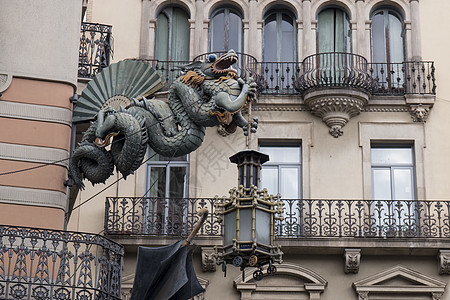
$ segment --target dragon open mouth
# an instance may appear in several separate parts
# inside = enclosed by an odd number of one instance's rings
[[[218,58],[212,67],[212,71],[216,74],[220,75],[225,74],[232,73],[237,74],[237,71],[231,67],[234,64],[238,62],[238,57],[235,52],[229,52],[227,53]]]

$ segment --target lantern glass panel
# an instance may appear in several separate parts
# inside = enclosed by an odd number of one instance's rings
[[[256,226],[256,240],[257,242],[269,245],[271,244],[270,241],[271,231],[270,233],[271,227],[271,214],[267,212],[257,209],[256,210],[256,218],[255,222]]]
[[[225,221],[224,228],[224,245],[227,245],[232,244],[232,240],[237,238],[236,237],[236,210],[226,213],[224,217],[224,223]]]
[[[239,240],[242,241],[252,241],[252,210],[253,209],[250,208],[246,209],[240,209],[240,216],[239,227],[240,231]]]

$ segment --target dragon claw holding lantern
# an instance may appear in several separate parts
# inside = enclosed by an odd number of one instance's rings
[[[102,108],[97,114],[97,118],[85,132],[80,143],[73,153],[70,163],[70,170],[72,178],[79,188],[84,189],[83,176],[94,184],[103,182],[113,174],[114,166],[125,177],[135,171],[141,165],[148,145],[158,154],[168,157],[175,157],[187,154],[197,149],[203,142],[206,127],[221,125],[229,132],[234,132],[237,126],[243,128],[244,134],[256,131],[258,124],[256,117],[250,123],[240,114],[247,102],[256,98],[257,85],[251,77],[246,81],[238,77],[236,70],[230,67],[237,62],[238,58],[235,51],[231,50],[218,58],[214,55],[210,55],[206,61],[195,61],[181,68],[186,73],[175,80],[169,89],[168,102],[155,99],[131,99],[131,104],[124,108],[116,109],[109,107]],[[105,149],[112,139],[110,151]]]

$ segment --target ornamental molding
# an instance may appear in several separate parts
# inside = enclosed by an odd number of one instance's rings
[[[402,295],[414,293],[414,295],[428,295],[428,297],[432,296],[436,300],[440,300],[447,284],[444,282],[419,272],[400,265],[394,267],[352,283],[359,297],[359,300],[369,300],[368,294],[376,294],[376,295],[389,293],[390,294]],[[400,285],[398,284],[394,285],[390,284],[390,280],[395,280],[401,278],[405,283]]]
[[[269,105],[263,105],[265,106],[259,105],[257,106],[252,108],[253,111],[308,111],[310,110],[306,107],[302,106],[285,106],[277,104],[271,104]]]
[[[369,99],[369,95],[360,91],[348,90],[346,89],[333,91],[329,89],[318,91],[309,93],[304,96],[304,101],[306,105],[311,111],[312,114],[321,118],[330,129],[329,131],[332,136],[336,138],[343,135],[343,131],[342,128],[348,123],[351,118],[360,114],[364,106],[368,104]]]
[[[361,250],[359,249],[345,249],[345,253],[344,255],[345,259],[345,263],[344,272],[347,273],[354,273],[354,274],[358,273],[360,264]]]
[[[428,118],[431,106],[432,105],[417,104],[419,105],[411,105],[410,108],[410,113],[413,120],[413,122],[426,122],[427,118]]]
[[[388,112],[409,112],[410,110],[411,109],[405,106],[398,107],[398,106],[393,107],[385,106],[366,106],[368,107],[364,107],[362,111],[365,112],[379,112],[383,113]]]
[[[444,275],[450,275],[450,250],[440,250],[438,255],[439,265],[439,274]]]
[[[215,272],[216,270],[216,266],[215,249],[212,247],[202,247],[201,250],[202,266],[202,270],[205,271],[210,271]]]
[[[12,75],[7,73],[0,73],[0,93],[8,89],[11,84],[12,80]]]

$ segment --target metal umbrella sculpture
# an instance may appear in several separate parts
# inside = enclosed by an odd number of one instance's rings
[[[235,130],[237,125],[243,129],[244,135],[257,130],[257,119],[251,120],[250,124],[240,113],[250,99],[256,97],[257,85],[251,77],[247,79],[239,78],[236,71],[231,66],[237,62],[238,56],[232,50],[219,57],[210,55],[206,61],[197,61],[179,67],[185,72],[170,85],[168,93],[168,101],[144,98],[155,94],[164,84],[160,74],[152,68],[144,63],[136,61],[123,61],[112,65],[97,74],[84,90],[74,109],[73,122],[92,121],[91,125],[84,133],[80,143],[74,151],[70,163],[70,175],[79,188],[84,189],[83,178],[87,179],[93,184],[102,183],[112,175],[114,167],[125,177],[132,173],[141,165],[148,146],[161,155],[168,157],[178,157],[194,151],[202,144],[207,127],[223,125],[231,131]],[[110,151],[104,148],[111,143]]]
[[[137,263],[134,281],[130,300],[150,300],[157,299],[180,300],[185,300],[193,297],[204,291],[203,287],[199,283],[194,270],[192,260],[192,254],[193,250],[189,245],[206,219],[209,211],[203,207],[198,213],[199,219],[194,226],[193,230],[189,236],[184,242],[180,241],[168,246],[152,248],[148,247],[139,247]]]

